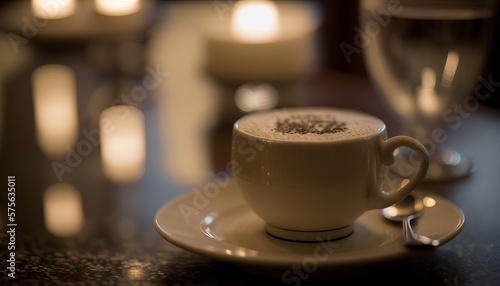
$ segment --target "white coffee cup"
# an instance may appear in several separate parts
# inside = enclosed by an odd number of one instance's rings
[[[384,208],[393,204],[410,194],[425,176],[429,163],[429,157],[423,145],[413,138],[405,136],[397,136],[387,139],[386,126],[382,120],[359,111],[324,107],[296,107],[251,113],[244,116],[235,122],[233,129],[232,146],[233,173],[238,186],[247,203],[256,214],[265,221],[267,232],[276,237],[299,241],[311,241],[341,238],[350,235],[354,229],[354,222],[367,210]],[[393,152],[400,147],[412,148],[421,157],[420,164],[412,177],[396,187],[387,188],[388,173],[388,166],[395,162]]]

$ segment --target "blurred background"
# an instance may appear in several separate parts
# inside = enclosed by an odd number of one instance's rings
[[[16,222],[28,243],[37,236],[39,251],[51,259],[50,248],[61,244],[95,254],[102,247],[94,242],[100,239],[104,246],[127,247],[122,243],[155,244],[160,240],[153,227],[154,214],[162,204],[179,194],[215,177],[226,178],[229,174],[231,128],[234,121],[245,114],[271,108],[302,105],[318,105],[354,108],[375,114],[387,122],[391,135],[399,132],[398,122],[374,94],[363,60],[363,50],[359,41],[359,1],[272,1],[279,12],[279,18],[266,5],[259,23],[265,26],[245,24],[245,12],[236,9],[240,1],[79,0],[29,1],[11,0],[0,3],[0,174],[4,180],[8,176],[16,176]],[[496,17],[485,67],[479,75],[500,83],[499,23]],[[499,88],[493,86],[489,97],[479,103],[493,109],[500,109]],[[6,222],[7,196],[1,195],[0,218]],[[115,260],[131,269],[144,266],[130,263],[130,256]],[[22,270],[45,275],[27,262]],[[72,267],[70,273],[56,275],[81,275]],[[0,233],[5,233],[5,224],[1,223]],[[233,17],[242,12],[238,23]],[[117,256],[116,251],[102,257]]]

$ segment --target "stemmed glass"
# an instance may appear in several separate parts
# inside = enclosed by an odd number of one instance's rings
[[[358,39],[368,75],[381,99],[401,123],[403,127],[402,133],[418,139],[428,150],[431,162],[425,181],[439,181],[460,178],[468,175],[475,170],[475,164],[467,157],[453,149],[445,146],[450,130],[459,128],[467,113],[478,108],[479,101],[474,95],[479,78],[483,70],[490,46],[493,19],[496,3],[492,1],[470,0],[447,1],[443,0],[421,0],[417,1],[407,0],[394,1],[388,0],[361,0],[359,9],[360,23]],[[393,170],[405,177],[418,160],[405,150],[400,150],[398,155],[403,163],[393,166]]]

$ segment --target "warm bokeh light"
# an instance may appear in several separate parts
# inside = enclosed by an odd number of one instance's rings
[[[386,210],[389,216],[394,217],[398,215],[398,209],[394,206],[390,206],[386,208]]]
[[[235,103],[239,109],[245,112],[250,112],[270,109],[276,107],[279,102],[279,97],[277,89],[273,86],[269,84],[262,84],[258,85],[244,84],[237,89],[235,93]]]
[[[279,14],[275,4],[270,1],[238,1],[234,8],[231,25],[233,36],[241,40],[248,42],[265,42],[276,38],[279,32]]]
[[[102,163],[104,172],[109,179],[119,183],[133,182],[141,178],[144,172],[145,164],[145,120],[142,111],[132,106],[120,105],[107,108],[101,113],[100,120],[101,148]]]
[[[141,3],[140,0],[95,0],[95,7],[98,13],[109,16],[123,16],[133,14],[139,11],[141,7]]]
[[[436,204],[436,200],[431,197],[424,197],[423,202],[426,207],[431,208],[429,207],[434,207]]]
[[[33,98],[38,142],[42,150],[47,156],[52,157],[59,158],[66,154],[68,148],[74,144],[77,138],[78,122],[76,87],[76,82],[75,75],[72,69],[63,65],[50,64],[39,67],[34,72],[32,78]]]
[[[219,85],[205,72],[207,56],[206,41],[197,25],[190,24],[191,19],[197,18],[190,9],[184,10],[185,2],[176,2],[165,19],[164,23],[158,26],[158,33],[156,37],[152,37],[146,50],[148,62],[160,65],[170,71],[175,71],[175,78],[159,85],[153,91],[157,110],[159,134],[161,147],[158,155],[162,156],[161,161],[165,174],[170,181],[187,186],[196,186],[205,182],[210,178],[209,174],[213,169],[212,157],[210,153],[211,143],[210,133],[220,120],[222,96]],[[212,2],[199,2],[200,6],[194,10],[211,16],[213,12]],[[175,11],[180,12],[184,16],[178,18]]]
[[[400,188],[402,188],[407,185],[410,181],[409,179],[403,179],[400,186],[402,187]]]
[[[438,94],[435,89],[436,83],[436,74],[435,70],[430,67],[426,67],[422,69],[420,77],[421,79],[421,84],[417,92],[417,102],[419,106],[422,111],[429,115],[434,115],[439,112],[440,112],[442,103]]]
[[[442,86],[447,87],[451,87],[453,81],[455,77],[460,59],[459,54],[458,52],[453,51],[449,51],[447,57],[443,71],[441,82]]]
[[[82,204],[82,200],[78,191],[71,185],[62,183],[51,186],[45,190],[43,197],[44,214],[45,224],[48,231],[55,236],[62,237],[67,237],[76,235],[83,229],[84,223],[84,217]]]
[[[35,17],[42,19],[59,19],[68,17],[74,14],[76,7],[76,0],[31,0],[31,8],[33,13]]]
[[[128,279],[131,280],[131,281],[144,279],[146,274],[143,268],[144,267],[141,267],[135,266],[125,270],[125,274]]]

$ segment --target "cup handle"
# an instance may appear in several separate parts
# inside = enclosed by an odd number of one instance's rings
[[[422,159],[415,173],[409,181],[403,186],[396,190],[390,190],[389,192],[382,190],[376,176],[373,176],[374,186],[371,190],[365,207],[367,210],[372,209],[380,209],[391,205],[401,200],[411,193],[424,178],[429,168],[429,156],[427,151],[423,145],[415,139],[407,136],[395,136],[387,140],[379,142],[379,151],[381,163],[388,166],[392,165],[395,161],[394,152],[398,147],[407,147],[415,151],[420,155]]]

